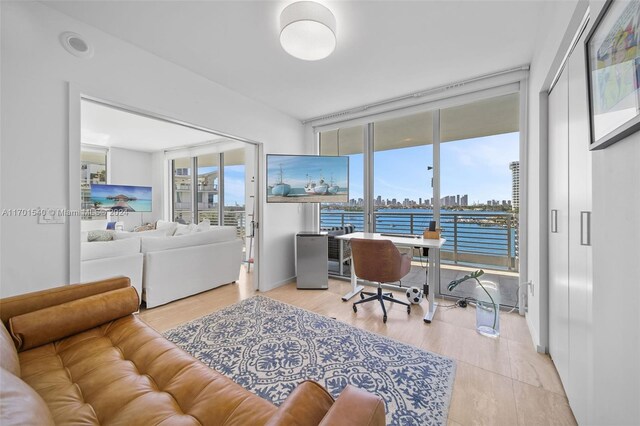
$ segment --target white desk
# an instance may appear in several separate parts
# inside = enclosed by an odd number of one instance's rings
[[[429,281],[424,283],[424,293],[427,298],[428,304],[428,310],[424,318],[425,322],[430,323],[434,316],[436,307],[434,299],[434,283],[439,282],[440,276],[439,267],[436,268],[436,261],[439,266],[440,249],[446,241],[443,237],[438,240],[419,238],[408,236],[393,236],[376,233],[370,233],[356,232],[348,234],[335,236],[336,240],[347,241],[354,238],[381,240],[389,240],[397,246],[406,247],[410,247],[431,248],[432,252],[428,258],[428,266],[429,270],[427,276]],[[365,288],[358,284],[354,269],[353,253],[351,259],[351,277],[352,291],[341,298],[346,302]]]

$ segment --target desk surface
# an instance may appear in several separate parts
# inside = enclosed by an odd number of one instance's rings
[[[417,247],[436,248],[438,249],[442,247],[446,241],[443,237],[438,240],[434,239],[425,239],[420,237],[404,236],[394,236],[377,233],[372,233],[356,232],[354,233],[334,236],[336,239],[349,240],[355,238],[379,240],[389,240],[396,245],[401,246]]]

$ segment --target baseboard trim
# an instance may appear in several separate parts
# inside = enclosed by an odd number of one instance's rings
[[[296,281],[296,276],[293,276],[277,282],[270,285],[265,286],[266,288],[262,290],[259,291],[263,292],[266,292],[282,286]]]

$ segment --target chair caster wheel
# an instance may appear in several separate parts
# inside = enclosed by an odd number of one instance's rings
[[[365,295],[361,292],[358,294],[360,295],[360,299],[363,300],[365,297]]]
[[[393,293],[389,293],[389,297],[393,299],[394,297]]]
[[[383,323],[386,323],[387,321],[387,317],[385,314],[383,317]]]
[[[411,312],[411,308],[409,305],[407,308],[407,313],[410,314]]]
[[[357,308],[355,304],[353,306],[353,311],[357,313]]]

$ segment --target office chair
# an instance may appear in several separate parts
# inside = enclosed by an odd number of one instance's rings
[[[388,240],[350,239],[353,265],[356,277],[369,281],[378,283],[377,293],[361,292],[361,300],[353,304],[353,310],[357,313],[357,305],[376,300],[380,302],[383,312],[383,323],[387,322],[387,312],[384,304],[384,300],[394,303],[398,303],[407,307],[407,313],[411,312],[410,304],[394,299],[392,293],[383,293],[381,284],[398,281],[410,272],[411,264],[411,257],[407,254],[401,254],[395,245]]]

